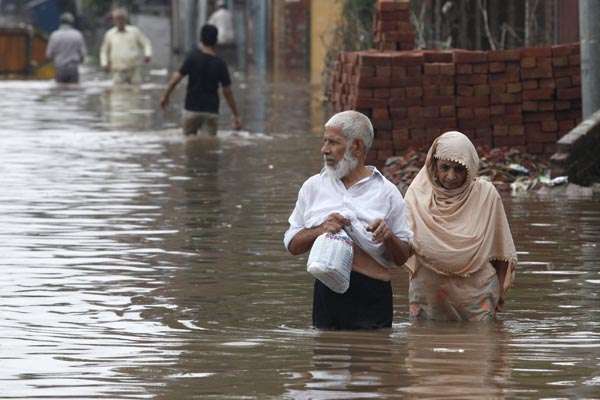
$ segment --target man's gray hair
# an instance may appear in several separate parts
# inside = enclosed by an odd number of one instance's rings
[[[64,13],[60,15],[60,22],[64,24],[74,25],[74,17],[72,13],[68,12],[64,12]]]
[[[334,115],[325,123],[325,128],[339,128],[345,137],[351,141],[355,139],[360,139],[364,144],[368,152],[372,144],[374,136],[374,130],[371,122],[367,116],[359,112],[352,110],[347,110]]]

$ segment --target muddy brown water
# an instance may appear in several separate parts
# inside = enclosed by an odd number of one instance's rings
[[[594,200],[532,196],[503,197],[521,259],[516,281],[497,324],[410,324],[407,319],[407,274],[399,270],[394,275],[395,313],[393,329],[373,332],[319,332],[310,328],[312,280],[305,270],[305,258],[286,255],[281,239],[300,184],[320,168],[318,133],[324,117],[323,107],[312,99],[307,82],[303,78],[261,79],[237,78],[236,91],[248,134],[237,136],[222,131],[217,140],[184,140],[177,128],[181,89],[168,113],[156,111],[160,84],[146,84],[138,90],[115,90],[104,79],[88,79],[79,87],[60,88],[50,81],[0,81],[0,264],[0,398],[225,399],[505,398],[510,399],[600,398],[600,203]]]

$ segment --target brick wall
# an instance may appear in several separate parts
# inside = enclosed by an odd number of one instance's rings
[[[377,132],[368,162],[380,165],[389,157],[412,147],[428,146],[438,135],[449,130],[458,130],[469,136],[476,144],[494,147],[513,146],[534,154],[550,154],[554,152],[556,141],[581,121],[580,54],[579,43],[548,47],[515,49],[495,51],[441,50],[420,51],[414,50],[376,50],[340,53],[331,86],[331,101],[335,111],[355,109],[369,115]],[[387,0],[378,2],[376,20],[391,21],[380,14],[393,13],[404,16],[389,4],[406,4]],[[394,39],[377,42],[380,48],[402,48],[407,44]],[[402,31],[406,27],[404,19],[400,19],[397,25]],[[376,34],[381,34],[382,25],[376,25]],[[395,24],[387,23],[386,28],[393,31]],[[406,36],[387,36],[397,38]]]
[[[273,40],[274,65],[276,69],[288,70],[291,69],[303,69],[307,68],[309,59],[309,51],[310,47],[308,42],[309,38],[310,22],[310,4],[308,0],[300,0],[298,1],[275,2],[273,12],[274,25]]]

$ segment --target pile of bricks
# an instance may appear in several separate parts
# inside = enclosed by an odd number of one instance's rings
[[[424,51],[423,56],[423,72],[421,88],[422,96],[421,108],[409,109],[409,117],[413,124],[418,124],[417,129],[412,129],[410,133],[411,144],[426,145],[442,133],[450,129],[455,129],[457,124],[456,113],[455,86],[455,66],[452,62],[452,53],[439,51]],[[413,89],[418,92],[417,88]]]
[[[453,60],[456,70],[455,80],[456,84],[457,128],[479,145],[491,145],[490,92],[490,86],[488,80],[489,67],[486,52],[480,51],[466,51],[456,50],[453,55]]]
[[[375,48],[381,51],[408,50],[414,49],[415,36],[410,19],[410,0],[380,0],[376,6],[376,12],[374,15],[374,40]]]
[[[552,56],[552,49],[548,47],[541,48],[522,49],[521,68],[521,75],[523,87],[523,117],[527,146],[530,151],[538,153],[544,152],[545,147],[554,145],[558,137],[558,126],[555,115],[555,101],[556,83],[553,77]]]
[[[335,111],[353,109],[363,112],[371,118],[376,132],[375,140],[367,161],[381,166],[388,157],[401,153],[408,148],[428,146],[438,135],[449,130],[458,130],[468,135],[475,144],[493,147],[511,146],[533,154],[549,154],[554,152],[556,141],[581,121],[580,44],[571,44],[546,47],[491,51],[454,50],[450,51],[413,51],[414,35],[409,20],[409,2],[404,0],[378,0],[375,21],[376,50],[340,53],[333,76],[330,97]]]
[[[400,153],[410,147],[428,146],[440,133],[456,129],[468,135],[475,144],[495,147],[512,146],[533,154],[549,154],[554,152],[555,142],[581,120],[581,100],[578,44],[538,48],[530,48],[487,52],[459,50],[447,51],[367,51],[342,53],[339,57],[332,88],[334,110],[356,109],[366,114],[372,119],[377,134],[369,162],[381,163],[391,156]]]
[[[492,140],[490,145],[499,147],[503,146],[520,147],[523,151],[525,143],[522,110],[522,99],[523,87],[521,82],[520,69],[521,55],[520,50],[503,50],[486,52],[488,61],[488,78],[490,94],[490,118],[492,133]]]

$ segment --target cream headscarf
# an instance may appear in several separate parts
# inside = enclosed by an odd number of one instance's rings
[[[436,139],[429,150],[425,164],[409,187],[405,198],[409,213],[409,222],[414,233],[413,248],[415,256],[410,257],[406,264],[412,274],[422,266],[444,275],[454,275],[465,277],[477,271],[493,259],[507,261],[509,265],[505,281],[502,285],[504,292],[512,282],[517,259],[515,247],[500,196],[492,184],[477,178],[479,158],[471,141],[463,133],[452,131],[443,134]],[[448,190],[442,187],[436,178],[435,159],[454,161],[465,166],[468,173],[464,184],[456,189]]]

